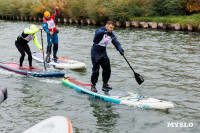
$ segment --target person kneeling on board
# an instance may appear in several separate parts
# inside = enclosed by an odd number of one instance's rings
[[[25,51],[28,55],[28,57],[29,65],[30,69],[34,69],[34,67],[32,65],[32,56],[30,48],[28,44],[29,41],[33,40],[36,46],[44,53],[44,50],[43,50],[41,45],[39,43],[37,39],[36,32],[40,31],[38,30],[43,30],[42,26],[41,28],[36,28],[36,26],[35,25],[31,25],[30,28],[28,28],[24,29],[24,30],[21,35],[18,36],[15,42],[15,44],[17,48],[21,54],[20,60],[20,64],[19,68],[23,69],[23,63],[25,55]]]
[[[124,51],[113,32],[112,32],[115,26],[115,23],[112,21],[108,21],[105,26],[104,26],[100,28],[95,31],[95,35],[93,41],[93,45],[91,51],[91,58],[93,66],[92,68],[91,83],[92,83],[91,87],[91,91],[96,92],[97,92],[97,90],[95,86],[98,80],[100,66],[101,66],[103,70],[102,75],[103,81],[103,85],[102,90],[104,91],[108,91],[112,89],[113,88],[108,85],[109,77],[110,79],[111,70],[109,58],[108,58],[106,50],[107,45],[111,42],[120,53],[122,55],[124,55]]]

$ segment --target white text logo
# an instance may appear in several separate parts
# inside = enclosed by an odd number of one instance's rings
[[[167,127],[190,127],[190,128],[194,126],[195,125],[191,122],[188,123],[184,122],[168,122],[167,125]]]

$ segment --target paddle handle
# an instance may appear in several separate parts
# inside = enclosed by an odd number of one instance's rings
[[[43,41],[42,30],[41,31],[41,38],[42,46],[42,50],[44,48],[43,45]],[[43,54],[43,56],[44,68],[46,72],[46,69],[44,57],[44,52],[42,52]]]

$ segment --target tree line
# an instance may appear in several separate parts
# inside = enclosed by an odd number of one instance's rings
[[[28,16],[26,17],[32,16],[43,17],[43,13],[48,10],[52,15],[55,11],[54,10],[55,7],[59,7],[61,14],[60,12],[61,17],[77,19],[89,19],[97,21],[105,21],[110,20],[124,22],[132,19],[135,17],[148,17],[165,16],[174,15],[172,16],[190,15],[194,13],[198,13],[200,9],[200,0],[5,0],[0,0],[0,15],[3,16]]]

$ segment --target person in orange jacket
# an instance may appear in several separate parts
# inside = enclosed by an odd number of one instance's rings
[[[58,59],[57,55],[58,47],[58,34],[57,36],[58,31],[56,27],[56,25],[55,21],[59,16],[59,11],[58,7],[55,8],[56,12],[56,13],[51,16],[50,15],[50,14],[47,10],[44,14],[45,19],[44,20],[42,26],[44,30],[47,34],[47,43],[48,41],[47,50],[47,54],[50,53],[51,55],[51,50],[52,44],[53,42],[53,57],[54,59]]]

